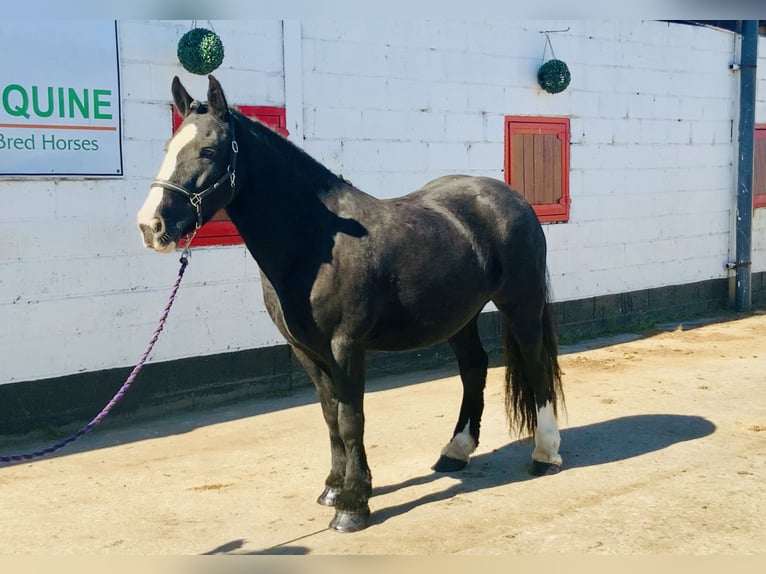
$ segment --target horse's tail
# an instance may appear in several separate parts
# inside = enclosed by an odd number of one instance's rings
[[[504,351],[506,368],[505,377],[505,403],[509,425],[512,431],[527,431],[532,435],[537,425],[537,409],[534,382],[530,380],[523,364],[524,359],[518,342],[506,320],[504,324]],[[536,390],[549,396],[554,409],[554,414],[558,414],[558,405],[564,406],[564,398],[561,380],[561,372],[558,361],[558,342],[556,330],[556,319],[552,304],[549,300],[549,292],[546,280],[545,300],[542,313],[542,357],[544,376],[543,386]]]

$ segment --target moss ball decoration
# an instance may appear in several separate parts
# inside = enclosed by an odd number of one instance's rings
[[[571,75],[566,63],[557,59],[552,59],[545,62],[538,70],[538,82],[543,89],[547,92],[553,94],[561,92],[567,88],[571,80]]]
[[[178,44],[177,55],[180,62],[187,71],[200,75],[207,75],[220,66],[224,57],[224,49],[220,37],[213,31],[202,28],[193,28],[182,36]]]

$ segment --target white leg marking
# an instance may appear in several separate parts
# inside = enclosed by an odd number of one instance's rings
[[[470,455],[477,447],[477,443],[469,432],[470,420],[469,420],[463,430],[454,437],[441,451],[441,455],[457,460],[468,461]]]
[[[553,408],[550,401],[537,410],[537,427],[535,430],[535,448],[532,454],[532,459],[536,461],[548,463],[561,466],[563,461],[558,452],[560,444],[560,435]]]

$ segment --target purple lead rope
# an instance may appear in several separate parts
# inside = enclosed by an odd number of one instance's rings
[[[145,351],[121,387],[107,405],[88,423],[74,434],[58,442],[47,448],[31,453],[12,455],[0,456],[0,464],[4,464],[30,460],[42,457],[52,453],[70,444],[89,432],[105,418],[111,410],[125,395],[138,375],[154,346],[164,325],[174,301],[186,268],[189,262],[187,257],[188,249],[191,239],[189,239],[180,260],[181,266],[167,304],[163,311],[156,329]]]

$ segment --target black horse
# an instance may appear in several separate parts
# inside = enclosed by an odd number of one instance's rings
[[[364,423],[365,351],[374,350],[393,351],[426,347],[447,340],[455,353],[463,386],[462,402],[452,437],[433,468],[441,472],[461,470],[478,444],[488,359],[478,335],[477,320],[482,308],[491,300],[504,317],[506,371],[505,400],[510,424],[535,434],[532,474],[553,474],[561,468],[556,408],[562,397],[556,335],[548,295],[545,235],[532,209],[522,196],[497,179],[456,175],[438,178],[416,191],[396,199],[379,200],[357,189],[272,130],[229,107],[219,82],[209,75],[208,102],[193,100],[176,76],[171,84],[174,103],[185,120],[170,142],[162,167],[137,218],[145,246],[160,252],[172,252],[181,238],[206,222],[216,211],[224,207],[261,270],[265,307],[316,387],[330,435],[331,469],[318,503],[336,507],[331,528],[351,532],[367,527],[372,486],[363,440]]]

